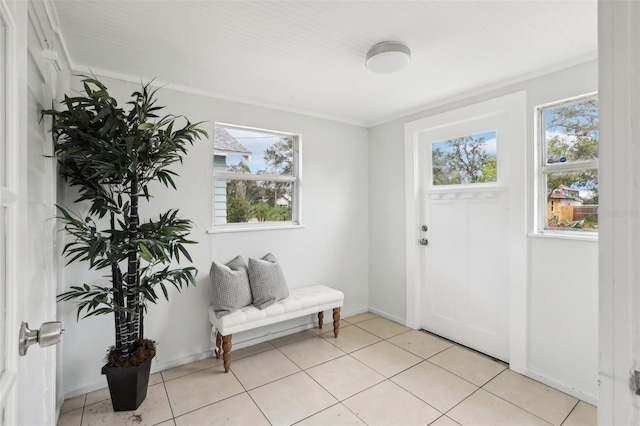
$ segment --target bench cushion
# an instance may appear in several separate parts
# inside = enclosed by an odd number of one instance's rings
[[[252,305],[244,307],[218,319],[212,306],[209,309],[209,319],[214,328],[223,335],[227,335],[303,316],[308,314],[312,314],[342,306],[344,301],[344,294],[340,291],[321,285],[291,289],[288,297],[262,310]]]

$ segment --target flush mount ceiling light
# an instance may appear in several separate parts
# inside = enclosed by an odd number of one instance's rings
[[[383,42],[377,44],[371,48],[367,54],[365,64],[368,69],[375,73],[393,73],[402,70],[409,64],[411,53],[409,48],[404,44],[397,42]]]

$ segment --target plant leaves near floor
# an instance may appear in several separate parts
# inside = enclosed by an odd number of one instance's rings
[[[198,123],[192,124],[185,117],[170,115],[156,115],[164,107],[156,106],[156,90],[146,84],[132,94],[126,109],[119,106],[104,84],[94,77],[83,76],[84,93],[73,97],[65,96],[60,110],[46,110],[41,113],[52,117],[56,156],[61,176],[79,192],[76,202],[89,207],[84,215],[58,205],[59,218],[69,236],[63,252],[69,263],[86,262],[91,270],[108,270],[109,285],[73,285],[58,297],[58,301],[76,301],[78,318],[106,314],[114,314],[116,358],[128,358],[144,343],[143,321],[148,302],[157,303],[160,293],[168,300],[168,286],[180,290],[195,283],[196,268],[173,266],[183,260],[192,261],[186,246],[195,242],[187,239],[193,223],[189,220],[181,218],[177,209],[161,213],[157,218],[141,221],[139,217],[139,201],[151,199],[150,184],[157,181],[168,188],[176,189],[176,172],[170,168],[182,162],[188,148],[195,140],[209,137]]]

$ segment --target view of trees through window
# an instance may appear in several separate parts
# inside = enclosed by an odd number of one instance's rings
[[[545,149],[543,154],[542,176],[546,193],[544,197],[547,207],[546,229],[559,229],[595,231],[598,227],[598,170],[597,166],[598,156],[598,110],[597,97],[591,97],[543,109],[541,116],[543,124]]]
[[[293,221],[295,173],[295,162],[296,137],[252,130],[229,127],[216,127],[214,143],[214,167],[215,195],[214,208],[215,216],[213,224]]]
[[[479,134],[456,138],[432,144],[432,165],[433,185],[473,184],[478,183],[497,182],[496,131]]]

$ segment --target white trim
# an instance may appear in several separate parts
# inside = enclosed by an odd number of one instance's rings
[[[216,172],[212,162],[212,174],[213,190],[211,202],[211,224],[208,233],[243,232],[261,230],[300,228],[301,221],[302,167],[301,158],[302,134],[271,130],[248,126],[218,122],[214,122],[214,133],[216,128],[228,128],[271,135],[275,137],[286,137],[293,140],[293,167],[292,176],[271,174],[238,173]],[[291,221],[283,222],[263,222],[255,224],[249,223],[234,223],[216,224],[215,193],[215,180],[225,181],[236,180],[263,181],[272,182],[291,183],[293,187],[291,210]],[[215,135],[213,143],[215,145]]]
[[[275,225],[266,225],[263,223],[257,224],[253,226],[248,223],[239,224],[234,226],[234,224],[218,225],[214,228],[206,232],[209,234],[217,234],[228,233],[243,232],[266,231],[284,230],[293,229],[302,229],[307,227],[305,225],[288,222],[283,225],[279,225],[283,222],[268,222]]]
[[[598,43],[601,55],[598,70],[600,129],[600,207],[606,211],[634,212],[640,210],[640,186],[636,177],[640,171],[640,132],[638,118],[640,110],[640,3],[636,1],[619,1],[599,0],[598,5]],[[623,425],[638,424],[640,417],[640,398],[630,387],[632,370],[640,370],[640,273],[638,259],[640,255],[640,228],[637,217],[630,215],[603,215],[599,220],[600,229],[599,242],[599,366],[598,425]]]
[[[570,239],[575,238],[564,238],[572,233],[586,233],[584,240],[590,240],[595,237],[591,234],[595,232],[596,242],[598,231],[579,230],[569,231],[547,229],[547,189],[546,176],[551,173],[557,173],[586,170],[598,170],[599,166],[598,159],[585,161],[557,163],[547,163],[547,146],[545,124],[543,115],[546,110],[575,104],[592,99],[598,99],[598,91],[583,94],[540,105],[534,107],[534,125],[535,133],[534,138],[535,144],[533,168],[535,173],[534,184],[533,229],[528,236],[537,236],[544,235],[548,237]]]
[[[429,103],[423,104],[418,108],[408,109],[392,115],[387,119],[383,119],[366,124],[366,127],[374,127],[412,116],[425,113],[430,110],[448,105],[505,88],[543,76],[560,71],[598,59],[598,52],[593,52],[582,56],[528,73],[505,80],[500,81],[499,83],[491,84],[472,90],[464,91],[458,94],[450,95]]]
[[[269,174],[238,173],[216,172],[214,170],[214,179],[225,180],[243,180],[258,181],[289,182],[294,183],[297,181],[296,177],[292,176]]]
[[[592,242],[598,242],[598,237],[597,232],[587,231],[573,231],[551,230],[545,230],[543,231],[527,233],[527,237],[547,239],[560,239],[577,241]]]
[[[69,67],[74,74],[93,74],[139,84],[141,80],[150,81],[153,87],[159,87],[180,92],[246,104],[311,117],[333,121],[366,128],[371,128],[410,116],[426,112],[431,109],[439,107],[504,88],[548,74],[592,61],[597,59],[597,52],[592,52],[576,58],[543,68],[492,84],[486,85],[476,89],[446,96],[432,102],[422,103],[420,107],[403,110],[374,121],[362,120],[351,120],[329,114],[322,114],[312,111],[279,105],[271,102],[263,102],[241,97],[206,90],[171,82],[160,80],[147,76],[134,76],[129,74],[98,68],[93,68],[83,65],[73,64],[68,56],[64,38],[59,37],[65,59],[69,62]]]
[[[570,162],[558,163],[554,163],[543,165],[541,165],[539,171],[546,173],[563,172],[570,171],[587,170],[598,169],[598,160],[590,160],[588,161]]]
[[[178,92],[233,102],[290,113],[303,116],[327,120],[366,128],[370,127],[367,122],[347,119],[327,114],[321,114],[316,112],[295,107],[288,107],[269,102],[265,102],[238,96],[234,96],[217,92],[206,90],[171,82],[161,80],[154,77],[144,76],[133,76],[129,74],[111,71],[99,68],[93,68],[83,65],[72,65],[72,74],[94,75],[121,80],[127,82],[139,84],[141,80],[150,82],[150,87],[176,91]]]
[[[566,384],[539,374],[531,369],[527,369],[524,373],[524,375],[546,385],[572,396],[597,407],[598,403],[598,399],[597,395],[593,395],[585,393],[579,390],[566,385]]]
[[[8,380],[3,385],[0,407],[7,408],[4,420],[5,424],[14,424],[19,414],[14,410],[17,405],[16,385],[19,363],[17,349],[19,321],[18,316],[18,307],[19,259],[22,253],[19,252],[19,244],[21,220],[21,208],[25,203],[24,195],[25,181],[21,175],[20,164],[23,164],[26,153],[23,145],[19,143],[20,120],[23,103],[18,95],[18,88],[26,86],[26,78],[19,73],[19,56],[18,43],[26,50],[26,41],[22,41],[18,34],[19,30],[6,0],[0,0],[0,15],[6,26],[5,93],[5,129],[6,145],[5,160],[7,164],[5,180],[6,190],[2,196],[7,196],[6,218],[9,223],[17,224],[6,229],[6,269],[5,322],[5,370],[2,375],[3,380]],[[16,14],[24,13],[27,17],[27,5],[17,4]]]
[[[368,308],[368,312],[387,319],[397,323],[408,327],[404,318],[389,314],[383,311],[378,310],[374,308]],[[347,317],[345,320],[348,321]],[[356,325],[358,324],[357,322]]]

